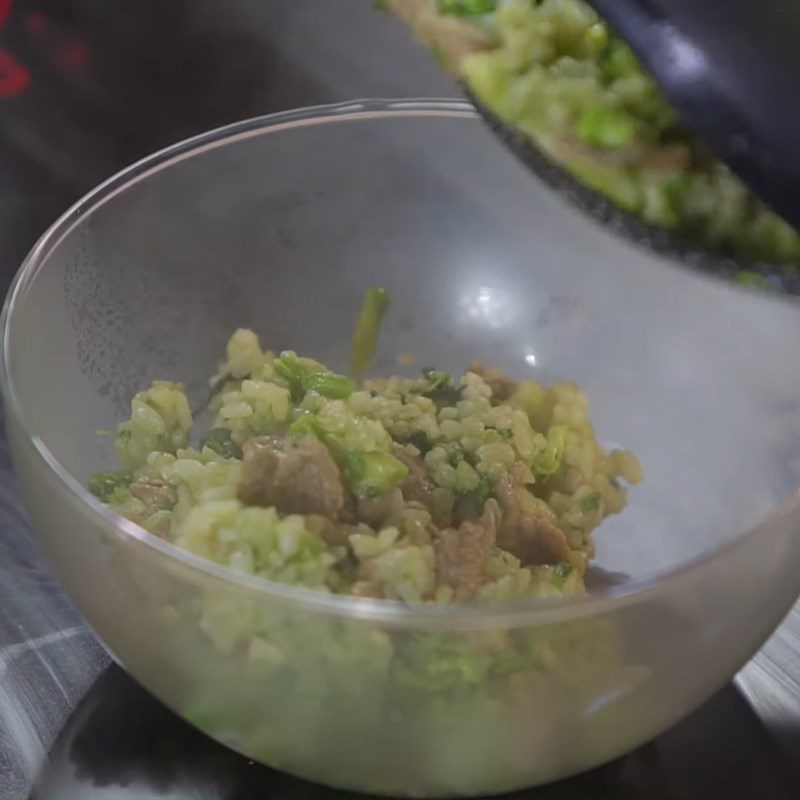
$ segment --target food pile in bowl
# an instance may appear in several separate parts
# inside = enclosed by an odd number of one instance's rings
[[[624,658],[615,626],[602,616],[519,627],[481,623],[480,605],[584,594],[584,573],[595,551],[591,533],[606,517],[624,510],[627,487],[643,477],[636,456],[623,450],[606,451],[598,442],[588,416],[588,399],[572,382],[515,381],[476,362],[459,378],[429,367],[418,376],[356,379],[296,353],[264,351],[255,332],[242,328],[233,334],[215,376],[208,405],[194,414],[182,385],[159,380],[132,398],[130,418],[113,434],[121,469],[92,476],[89,490],[129,520],[186,551],[273,586],[284,584],[350,599],[352,616],[316,614],[253,595],[234,585],[211,583],[187,593],[184,573],[154,587],[150,568],[139,569],[122,553],[113,568],[127,596],[138,597],[163,652],[157,670],[146,658],[141,668],[184,717],[252,758],[326,783],[389,794],[461,796],[499,791],[564,774],[575,761],[596,758],[609,726],[625,724],[625,703],[575,723],[600,695],[611,690],[623,696],[648,678],[648,670]],[[350,373],[359,376],[369,362],[387,297],[382,289],[371,289],[356,327]],[[426,607],[441,611],[467,602],[478,612],[465,626],[414,626],[404,613]],[[360,619],[358,607],[368,601],[399,608],[397,630]],[[531,748],[549,755],[532,763]],[[570,755],[555,754],[569,739]],[[194,417],[208,418],[208,424],[195,426]]]
[[[762,262],[787,265],[788,273],[796,275],[800,259],[800,234],[756,198],[703,144],[685,130],[655,81],[644,71],[632,51],[584,0],[384,0],[383,4],[405,21],[451,72],[465,82],[478,100],[493,114],[535,144],[551,160],[620,207],[656,227],[675,230],[696,245],[734,258],[743,263]]]
[[[588,419],[588,399],[575,385],[562,381],[546,387],[534,381],[515,381],[476,362],[459,378],[430,367],[417,378],[383,377],[358,382],[310,358],[263,350],[254,331],[236,330],[212,384],[210,429],[198,437],[187,397],[181,384],[159,381],[133,398],[131,416],[116,432],[116,447],[122,470],[94,475],[89,489],[124,516],[182,548],[245,573],[329,592],[412,603],[502,600],[581,593],[586,565],[595,552],[591,532],[608,516],[626,507],[626,483],[638,483],[642,472],[633,453],[603,450]]]

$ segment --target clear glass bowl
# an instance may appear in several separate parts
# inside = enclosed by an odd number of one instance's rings
[[[612,759],[669,727],[725,683],[774,629],[799,592],[800,371],[796,367],[800,311],[792,302],[763,297],[672,266],[631,247],[575,212],[517,165],[463,102],[373,101],[273,115],[211,132],[148,158],[107,182],[76,205],[39,242],[20,271],[4,314],[3,392],[14,458],[32,520],[67,591],[117,659],[147,688],[196,726],[261,762],[331,785],[369,792],[429,796],[489,794],[547,782]],[[113,465],[111,442],[94,434],[125,417],[130,396],[156,377],[180,379],[199,403],[232,329],[250,325],[274,350],[289,347],[344,367],[353,319],[367,284],[387,285],[394,299],[374,371],[395,372],[398,353],[417,353],[418,362],[460,371],[472,357],[502,366],[512,375],[575,379],[588,391],[600,436],[638,452],[647,477],[631,494],[631,508],[598,530],[598,559],[587,598],[506,606],[412,607],[319,594],[246,577],[184,553],[110,512],[83,489],[90,473]]]

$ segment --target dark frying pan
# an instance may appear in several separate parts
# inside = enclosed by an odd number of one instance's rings
[[[788,0],[588,0],[603,18],[625,39],[660,85],[688,128],[698,137],[748,185],[754,194],[800,230],[800,2]],[[769,264],[744,264],[700,250],[677,234],[645,224],[576,180],[543,156],[532,142],[495,117],[473,95],[471,99],[492,128],[523,162],[550,184],[604,224],[638,243],[718,275],[731,276],[743,268],[763,275],[779,291],[800,295],[800,270]]]

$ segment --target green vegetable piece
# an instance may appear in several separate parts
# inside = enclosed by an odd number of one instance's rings
[[[325,429],[321,424],[317,418],[310,414],[303,414],[296,419],[290,426],[289,430],[293,437],[298,439],[308,436],[312,436],[318,439],[327,447],[335,461],[341,466],[342,460],[347,454],[342,444],[336,436]]]
[[[635,121],[626,113],[603,106],[594,105],[586,109],[578,122],[577,132],[580,139],[591,146],[608,149],[615,149],[626,146],[632,142],[636,133]]]
[[[298,403],[308,391],[313,390],[330,399],[344,399],[354,392],[357,387],[353,380],[345,376],[324,370],[315,370],[303,364],[297,359],[284,356],[274,361],[274,367],[277,374],[288,382],[293,401]]]
[[[682,223],[684,215],[685,199],[690,187],[688,178],[684,175],[679,175],[671,178],[663,182],[660,188],[653,187],[653,193],[659,202],[651,202],[648,214],[649,221],[653,222],[667,228],[676,228]]]
[[[304,413],[291,423],[289,430],[293,437],[300,438],[310,435],[319,437],[318,432],[319,427],[316,423],[315,419],[308,413]]]
[[[307,373],[307,369],[296,359],[288,357],[280,357],[274,361],[274,368],[277,374],[288,382],[292,398],[296,402],[302,399],[305,392],[304,386]]]
[[[374,497],[402,484],[408,473],[407,467],[400,461],[389,453],[377,452],[362,453],[358,452],[343,453],[340,465],[342,469],[344,480],[353,491],[366,497]]]
[[[408,473],[407,467],[391,454],[383,452],[369,452],[347,451],[337,437],[324,429],[316,418],[308,414],[297,418],[290,427],[290,432],[294,437],[315,436],[326,446],[341,469],[344,481],[353,492],[361,496],[373,497],[402,484]]]
[[[626,77],[639,70],[638,60],[626,43],[618,37],[612,36],[609,40],[606,50],[599,63],[606,77],[611,80]]]
[[[596,510],[600,507],[601,494],[594,492],[583,497],[580,502],[580,508],[584,511],[591,511]]]
[[[440,445],[445,452],[447,461],[451,466],[455,467],[464,459],[466,454],[462,445],[459,441],[455,441]]]
[[[448,373],[432,368],[425,368],[421,370],[424,377],[430,385],[421,393],[425,396],[434,401],[439,408],[453,406],[461,397],[461,390],[455,386],[453,376]]]
[[[313,390],[326,397],[332,399],[344,399],[348,397],[356,390],[357,386],[355,382],[349,377],[335,373],[317,372],[308,375],[304,385],[306,390]]]
[[[472,490],[472,494],[475,498],[482,512],[484,505],[491,495],[493,487],[491,480],[486,476],[482,476],[480,484],[476,489]]]
[[[423,377],[430,383],[430,391],[434,391],[451,388],[453,385],[453,377],[448,373],[432,368],[422,368]]]
[[[438,9],[441,14],[446,15],[462,17],[486,15],[495,11],[498,6],[498,0],[438,0]]]
[[[489,660],[482,654],[454,653],[441,655],[438,660],[430,664],[428,668],[432,676],[441,677],[447,676],[451,680],[466,687],[477,685],[485,679],[489,669]]]
[[[597,22],[589,27],[586,31],[585,36],[586,43],[590,46],[592,54],[598,54],[607,49],[610,40],[608,26],[602,22]]]
[[[211,429],[200,441],[201,449],[206,446],[219,455],[224,458],[242,458],[242,451],[238,444],[233,440],[231,429],[221,427]]]
[[[491,480],[487,476],[482,476],[479,484],[476,488],[458,495],[454,505],[454,514],[459,524],[465,521],[473,521],[479,518],[483,513],[485,504],[491,495],[493,487]]]
[[[734,277],[734,282],[742,286],[759,289],[763,291],[773,291],[774,288],[764,276],[754,272],[746,270],[739,270]]]
[[[378,286],[368,288],[354,331],[351,349],[350,372],[353,376],[357,377],[364,373],[369,366],[375,354],[380,327],[383,317],[390,305],[390,295],[386,289]]]
[[[567,427],[556,425],[549,429],[547,437],[547,445],[544,450],[538,453],[533,460],[532,469],[535,474],[541,476],[546,476],[554,474],[560,469],[563,461],[566,443]]]
[[[109,503],[122,499],[132,480],[132,476],[129,472],[117,471],[98,473],[91,476],[89,480],[88,487],[89,491],[104,503]]]
[[[570,564],[560,563],[554,568],[554,574],[555,578],[554,582],[558,589],[562,588],[567,578],[572,573],[573,568]]]

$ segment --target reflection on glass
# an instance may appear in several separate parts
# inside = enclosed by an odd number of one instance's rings
[[[475,289],[471,287],[462,299],[461,304],[469,318],[474,321],[492,328],[498,328],[508,321],[510,309],[507,297],[505,297],[493,287],[481,285]]]

